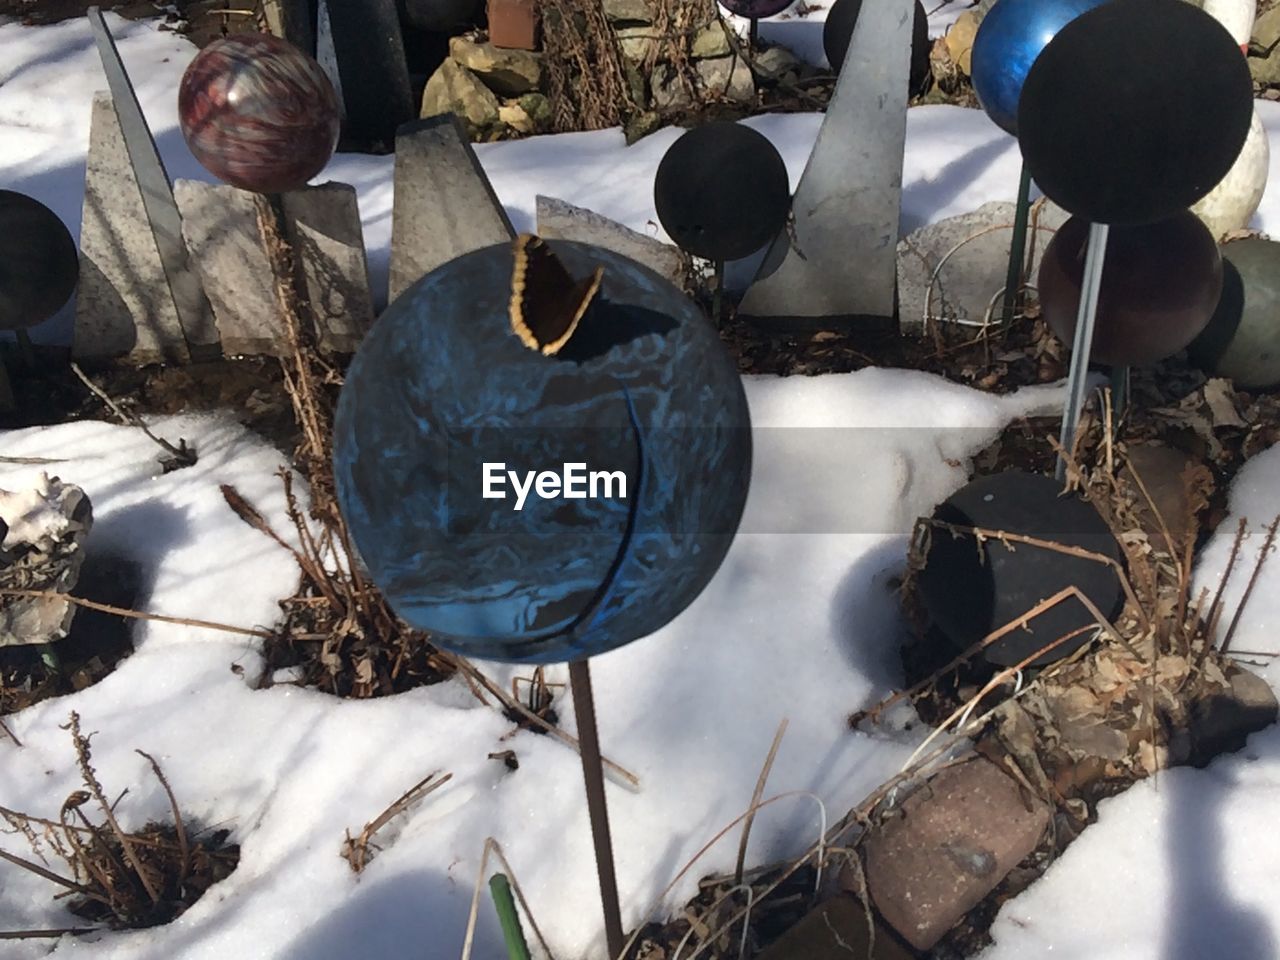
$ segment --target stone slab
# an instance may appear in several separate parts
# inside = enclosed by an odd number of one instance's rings
[[[415,112],[396,0],[363,0],[359,3],[337,0],[327,4],[328,21],[339,74],[346,119],[345,133],[355,139],[392,145],[398,127],[412,118]]]
[[[288,350],[276,292],[276,282],[263,239],[259,217],[272,215],[265,197],[227,185],[216,185],[181,179],[175,183],[174,193],[183,221],[183,233],[193,260],[197,264],[219,331],[223,352],[227,355],[283,355]]]
[[[895,314],[895,250],[898,237],[914,0],[888,0],[864,5],[852,35],[839,80],[793,199],[794,243],[788,230],[780,233],[737,312],[764,325],[793,329],[850,329],[870,323],[889,327]]]
[[[1004,201],[992,201],[973,211],[920,227],[896,244],[896,268],[900,327],[903,332],[922,333],[927,308],[932,320],[980,322],[993,298],[1003,290],[1006,281],[1015,204]],[[1027,245],[1033,259],[1029,281],[1034,285],[1043,252],[1056,230],[1069,216],[1055,205],[1045,203],[1037,206],[1036,229],[1028,228]],[[1002,297],[993,309],[993,316],[999,320]]]
[[[76,301],[72,356],[79,361],[96,361],[124,357],[137,365],[190,362],[190,352],[121,129],[120,122],[110,94],[101,91],[93,97],[80,241],[80,274]]]
[[[330,182],[286,193],[282,196],[286,233],[299,264],[301,285],[315,321],[317,343],[325,352],[354,353],[374,317],[364,241],[355,188],[347,184]]]
[[[1024,792],[1015,781],[986,759],[976,758],[942,770],[900,804],[901,816],[890,817],[869,835],[865,845],[867,883],[874,903],[883,917],[906,941],[919,950],[929,950],[962,916],[984,899],[1017,864],[1034,850],[1051,817],[1046,803]]]
[[[630,258],[648,267],[683,289],[687,270],[684,256],[678,248],[641,233],[585,208],[578,207],[558,199],[539,195],[536,199],[537,234],[543,238],[576,241],[596,245]]]
[[[473,250],[514,239],[514,231],[458,120],[451,113],[406,124],[399,129],[396,139],[393,210],[388,303],[395,299],[407,287],[442,264]]]
[[[896,941],[892,933],[877,924],[873,941],[868,930],[866,912],[860,902],[851,895],[841,894],[823,902],[757,955],[756,960],[912,960],[913,954]],[[869,943],[873,945],[871,951],[866,950]]]

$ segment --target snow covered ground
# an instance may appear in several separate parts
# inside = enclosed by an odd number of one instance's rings
[[[137,652],[99,685],[8,718],[22,749],[0,740],[0,804],[48,816],[78,784],[64,722],[74,708],[94,739],[95,768],[109,791],[131,788],[119,811],[127,826],[167,815],[167,801],[134,748],[156,755],[189,816],[231,828],[243,854],[237,871],[169,927],[56,944],[53,955],[125,960],[257,958],[279,960],[457,958],[484,838],[501,841],[559,960],[602,953],[596,884],[577,755],[551,739],[521,732],[454,682],[376,702],[354,703],[287,687],[248,689],[261,661],[251,640],[206,630],[150,622],[136,627]],[[719,574],[695,604],[660,633],[593,661],[604,752],[640,777],[642,788],[609,787],[625,924],[687,899],[698,876],[733,866],[736,833],[717,844],[662,905],[656,897],[701,846],[744,809],[778,722],[790,722],[767,792],[813,790],[836,816],[904,763],[920,734],[906,728],[871,736],[847,731],[845,715],[885,695],[899,680],[894,650],[901,627],[888,581],[901,567],[909,524],[966,481],[965,461],[1014,417],[1053,408],[1062,393],[1046,387],[999,399],[909,371],[871,370],[817,379],[748,379],[753,422],[763,430],[744,527]],[[1206,771],[1175,771],[1103,805],[1101,818],[1039,884],[1004,908],[989,957],[1055,956],[1184,959],[1216,954],[1246,960],[1276,956],[1280,933],[1279,841],[1266,818],[1280,799],[1280,736],[1273,729]],[[217,486],[232,483],[284,531],[279,454],[224,416],[161,419],[154,429],[198,445],[198,466],[162,476],[153,444],[124,426],[79,424],[0,435],[0,457],[57,458],[47,468],[0,461],[0,488],[23,486],[43,468],[87,489],[98,517],[88,549],[142,563],[146,610],[248,626],[273,622],[297,575],[288,556],[230,514]],[[91,91],[106,87],[86,23],[30,29],[0,24],[0,187],[33,194],[78,231]],[[658,160],[679,132],[667,129],[627,149],[617,130],[480,146],[477,151],[517,229],[532,228],[535,195],[557,195],[660,237],[650,188]],[[977,111],[935,106],[909,111],[902,230],[1015,195],[1018,158],[1015,142]],[[207,179],[177,132],[175,88],[193,49],[182,37],[108,16],[171,175]],[[376,288],[385,289],[392,189],[389,158],[337,156],[322,176],[357,186]],[[342,841],[432,769],[452,772],[453,780],[381,835],[393,841],[358,879],[338,854]],[[68,920],[47,883],[7,867],[0,869],[0,929],[65,926]],[[800,797],[762,811],[751,834],[753,862],[794,854],[818,829],[816,805]],[[1280,510],[1280,454],[1260,456],[1237,481],[1231,506],[1259,526]],[[1280,570],[1273,567],[1253,599],[1236,647],[1279,651]],[[795,184],[821,118],[795,114],[750,120],[779,146]],[[497,926],[485,901],[474,956],[501,956]],[[1271,190],[1254,224],[1280,233],[1280,190]],[[1280,159],[1280,105],[1259,104],[1273,139],[1273,182]],[[1220,539],[1201,560],[1200,577],[1212,584],[1226,552]],[[818,24],[780,21],[761,30],[789,30],[821,45]],[[45,342],[69,338],[69,312],[35,332]],[[44,956],[49,943],[5,944],[5,957]],[[517,751],[518,772],[486,757],[504,748]],[[489,663],[485,671],[504,683],[519,672]],[[3,849],[26,854],[20,838],[3,837]]]

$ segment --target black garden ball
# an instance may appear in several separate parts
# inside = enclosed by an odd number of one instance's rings
[[[55,314],[69,299],[78,282],[78,253],[76,245],[65,225],[49,208],[31,197],[10,190],[0,190],[0,329],[24,329],[40,324]]]
[[[1018,106],[1017,129],[1025,164],[1042,192],[1069,212],[1098,224],[1141,224],[1163,219],[1198,202],[1228,173],[1244,145],[1253,115],[1252,84],[1247,63],[1229,32],[1208,13],[1182,0],[1112,0],[1078,16],[1061,28],[1033,63],[1023,86]]]
[[[861,8],[863,0],[837,0],[829,9],[823,29],[823,48],[832,71],[837,74],[841,71]],[[910,71],[910,86],[914,91],[922,86],[930,73],[929,56],[928,21],[926,12],[920,0],[916,0],[914,9]]]
[[[774,16],[782,12],[792,5],[795,0],[719,0],[720,5],[735,15],[752,19],[766,18]]]
[[[922,602],[933,621],[958,649],[964,650],[1068,586],[1077,586],[1108,619],[1116,614],[1123,596],[1118,578],[1110,565],[1029,544],[986,539],[979,549],[972,535],[954,535],[944,528],[932,527],[925,563],[916,580]],[[1076,495],[1062,496],[1062,484],[1049,477],[1015,470],[975,479],[935,509],[932,519],[959,526],[1001,531],[1088,550],[1119,561],[1122,556],[1119,545],[1094,507]],[[1052,641],[1096,622],[1076,597],[1070,597],[1034,617],[984,650],[987,661],[1003,666],[1015,665]],[[1092,630],[1085,631],[1027,664],[1036,667],[1066,656],[1090,640]]]
[[[775,238],[784,226],[791,201],[787,171],[779,152],[766,137],[745,125],[727,121],[716,121],[691,129],[673,143],[658,166],[654,186],[655,207],[662,226],[682,250],[710,260],[736,260],[750,255]]]

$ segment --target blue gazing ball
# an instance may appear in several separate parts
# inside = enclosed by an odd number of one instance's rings
[[[335,416],[334,463],[338,500],[360,557],[396,612],[444,648],[472,657],[524,663],[573,661],[618,647],[660,629],[694,600],[719,568],[736,530],[746,498],[751,466],[749,415],[737,367],[703,314],[671,282],[628,258],[584,243],[546,242],[575,282],[603,267],[602,283],[578,327],[557,354],[540,353],[512,332],[513,245],[503,244],[472,252],[441,266],[404,292],[376,322],[350,365]],[[521,285],[525,318],[557,314],[568,289],[531,272]]]
[[[983,108],[995,123],[1007,132],[1016,136],[1018,104],[1024,82],[1035,59],[1061,28],[1081,14],[1102,4],[1108,0],[998,0],[982,20],[974,40],[971,55],[971,70],[974,90]]]

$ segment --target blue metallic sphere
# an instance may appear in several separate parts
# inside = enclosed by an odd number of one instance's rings
[[[1019,99],[1027,74],[1038,55],[1062,27],[1079,15],[1102,4],[1108,0],[998,0],[981,22],[974,41],[971,54],[972,82],[981,105],[994,122],[1009,134],[1017,135],[1017,114]]]
[[[334,464],[338,501],[361,559],[397,613],[444,648],[472,657],[524,663],[571,661],[615,648],[660,629],[695,599],[719,568],[738,525],[750,480],[751,438],[745,397],[736,366],[704,315],[670,282],[630,259],[593,246],[554,239],[547,244],[576,281],[603,265],[603,284],[579,326],[559,353],[545,356],[512,333],[513,247],[506,243],[458,257],[415,283],[390,306],[370,331],[348,370],[335,418]],[[525,283],[526,315],[553,312],[564,292],[547,273],[529,273]],[[561,482],[529,487],[522,503],[515,488],[532,474],[560,474]],[[564,496],[573,464],[578,466],[578,496]],[[584,483],[584,471],[601,474],[600,485]]]

